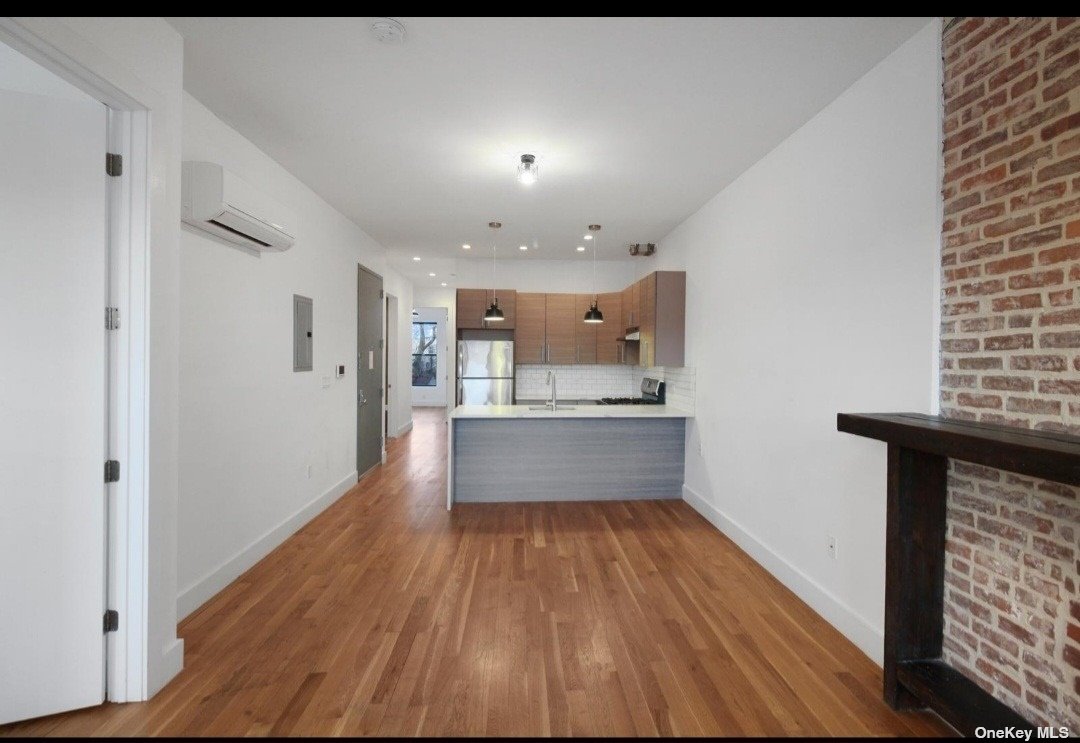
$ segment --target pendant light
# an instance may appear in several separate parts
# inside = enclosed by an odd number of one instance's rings
[[[488,226],[492,229],[493,241],[492,287],[493,303],[485,310],[484,322],[502,322],[505,318],[503,311],[499,308],[496,293],[496,242],[495,238],[496,232],[502,226],[501,222],[493,221]]]
[[[597,324],[604,322],[603,314],[598,307],[598,296],[596,292],[596,264],[597,234],[602,227],[598,224],[592,224],[587,227],[594,239],[592,239],[593,255],[593,280],[594,298],[591,306],[585,314],[583,319],[584,323]]]

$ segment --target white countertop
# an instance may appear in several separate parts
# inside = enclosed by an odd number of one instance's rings
[[[568,404],[568,408],[561,408],[554,412],[547,410],[533,410],[527,405],[498,405],[494,406],[474,405],[460,405],[449,414],[451,418],[495,419],[514,418],[542,419],[591,418],[693,418],[693,413],[670,405],[586,405],[572,406]]]

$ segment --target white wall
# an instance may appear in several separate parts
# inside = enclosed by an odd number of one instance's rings
[[[287,206],[296,216],[297,242],[288,252],[253,255],[186,226],[181,234],[179,591],[178,612],[182,616],[195,609],[356,483],[356,299],[358,262],[383,276],[385,290],[399,299],[399,339],[398,390],[408,389],[408,373],[404,356],[413,300],[411,284],[387,266],[383,247],[188,94],[183,95],[183,159],[215,161]],[[292,372],[292,294],[314,299],[314,372]],[[394,395],[390,432],[406,425],[412,415],[407,396]],[[333,366],[344,363],[347,375],[336,380]]]
[[[696,369],[696,418],[688,429],[685,498],[880,663],[883,622],[886,446],[836,432],[835,417],[840,411],[929,411],[932,404],[929,375],[933,347],[934,278],[938,268],[939,26],[931,23],[661,241],[657,258],[641,270],[687,269],[688,364]],[[826,548],[828,534],[838,538],[838,559],[830,560]]]
[[[451,351],[453,340],[447,332],[449,311],[446,307],[415,307],[416,314],[409,321],[414,322],[436,322],[437,366],[438,374],[437,385],[430,387],[412,387],[412,406],[443,406],[447,404],[450,372],[449,364],[454,355]]]
[[[510,289],[527,292],[576,293],[589,293],[593,291],[593,264],[587,253],[576,259],[506,259],[506,250],[500,250],[495,272],[497,288]],[[637,272],[646,259],[640,258],[618,260],[598,261],[596,265],[596,288],[597,292],[620,291],[635,281]],[[452,283],[461,288],[489,288],[492,284],[492,265],[489,249],[487,259],[477,258],[455,260],[455,276]]]

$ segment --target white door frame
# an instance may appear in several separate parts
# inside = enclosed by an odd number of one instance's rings
[[[0,40],[24,54],[108,106],[108,150],[123,156],[123,176],[109,180],[108,229],[110,304],[120,309],[120,328],[111,336],[109,366],[109,457],[121,461],[120,478],[109,501],[107,587],[110,608],[119,611],[119,630],[106,636],[106,672],[107,700],[118,702],[146,700],[148,693],[148,562],[149,532],[148,509],[148,308],[151,109],[162,103],[160,95],[117,69],[111,77],[125,80],[124,90],[75,60],[62,49],[86,51],[82,58],[101,58],[101,51],[86,49],[90,45],[54,19],[19,19],[0,16]]]

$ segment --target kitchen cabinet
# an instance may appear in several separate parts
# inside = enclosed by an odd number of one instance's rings
[[[594,364],[597,360],[597,340],[599,324],[584,323],[584,316],[591,306],[594,296],[593,294],[576,294],[575,299],[575,363],[588,364]]]
[[[574,364],[576,357],[576,316],[575,318],[576,294],[546,294],[545,328],[546,344],[546,364]]]
[[[634,285],[630,285],[623,290],[620,295],[621,297],[622,321],[624,332],[627,327],[636,327],[636,319],[634,310],[636,309],[634,297]]]
[[[505,318],[502,322],[488,323],[483,320],[484,315],[493,300],[493,294],[492,289],[458,289],[456,305],[456,324],[458,329],[497,329],[514,330],[516,322],[516,290],[497,290],[494,295],[497,297]]]
[[[488,305],[487,300],[487,291],[482,289],[457,289],[456,324],[459,329],[475,329],[484,328],[483,315]]]
[[[546,325],[546,295],[542,293],[531,293],[521,292],[516,295],[515,360],[516,364],[543,364],[545,359]]]
[[[621,291],[620,292],[603,293],[598,296],[598,305],[604,316],[604,322],[590,327],[595,328],[596,336],[596,344],[595,363],[602,364],[613,364],[622,363],[624,355],[624,347],[622,341],[616,340],[624,336],[626,326],[623,319]]]
[[[639,361],[639,366],[650,367],[656,366],[656,309],[657,275],[654,271],[637,283],[640,288],[639,306],[641,318],[639,325],[640,334]]]
[[[661,366],[682,367],[685,362],[685,271],[658,271],[650,274],[639,283],[641,320],[639,324],[640,336],[637,365],[646,367]]]

